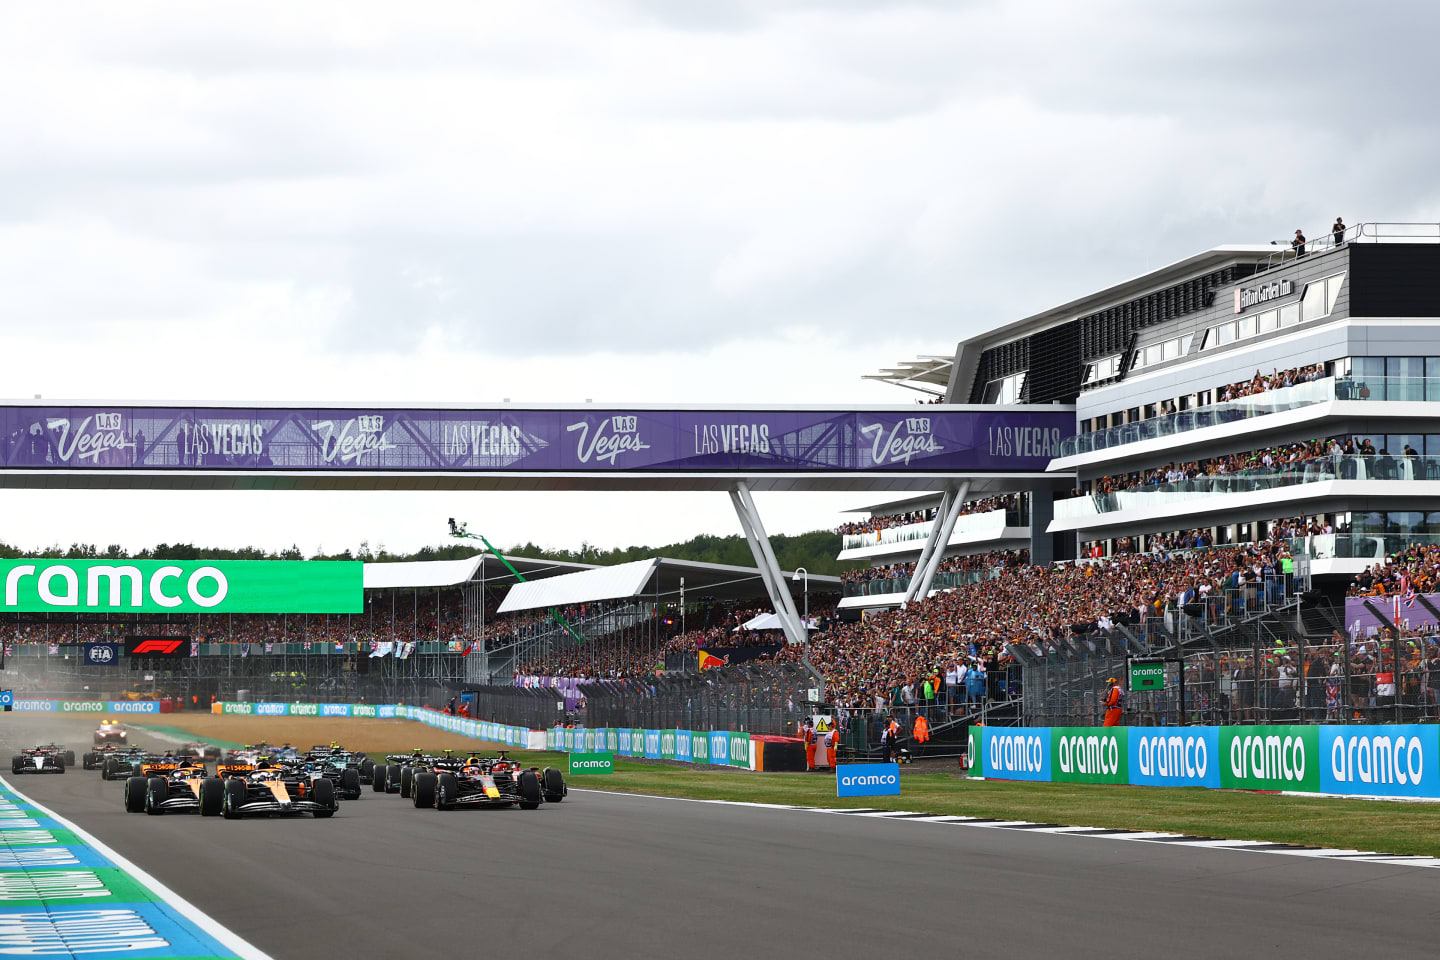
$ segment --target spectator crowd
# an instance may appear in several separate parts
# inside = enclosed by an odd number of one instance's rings
[[[840,525],[835,532],[844,535],[855,535],[880,532],[886,529],[913,524],[933,522],[937,514],[937,507],[869,518]],[[1013,493],[964,502],[961,506],[958,516],[987,513],[999,510],[1018,510],[1019,500]]]

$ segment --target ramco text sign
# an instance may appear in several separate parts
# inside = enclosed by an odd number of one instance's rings
[[[58,560],[26,559],[0,561],[0,612],[285,613],[357,613],[363,611],[363,563],[357,562],[315,561],[258,561]]]
[[[885,764],[843,764],[836,767],[837,797],[876,796],[897,795],[901,794],[899,771],[899,765],[895,763]]]

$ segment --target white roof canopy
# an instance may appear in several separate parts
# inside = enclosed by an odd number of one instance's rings
[[[483,554],[464,559],[443,561],[412,561],[376,563],[368,562],[363,565],[363,584],[365,589],[440,587],[454,586],[471,580],[482,561]]]
[[[498,609],[498,614],[601,600],[641,596],[659,563],[658,559],[652,558],[576,573],[516,584],[508,592]]]

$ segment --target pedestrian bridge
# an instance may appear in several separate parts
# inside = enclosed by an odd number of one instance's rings
[[[0,485],[14,487],[361,489],[550,489],[723,490],[744,479],[752,489],[863,490],[934,490],[958,476],[1011,489],[1039,480],[1061,443],[1074,433],[1073,409],[1053,406],[707,407],[661,408],[393,406],[349,405],[307,407],[270,405],[162,406],[123,401],[0,405]]]
[[[752,490],[943,491],[940,508],[904,600],[927,596],[953,527],[968,493],[1068,486],[1069,478],[1044,472],[1074,429],[1074,407],[1009,405],[722,407],[467,406],[238,404],[200,406],[147,404],[130,401],[0,404],[0,486],[91,489],[466,490],[725,490],[729,495],[789,642],[804,645],[808,637],[751,496]],[[1036,497],[1046,508],[1032,518],[1032,531],[1046,529],[1050,497]]]

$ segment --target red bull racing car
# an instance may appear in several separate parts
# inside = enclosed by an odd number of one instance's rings
[[[411,794],[415,808],[433,807],[438,810],[451,810],[461,807],[507,807],[517,804],[521,809],[534,810],[544,802],[559,803],[569,792],[560,772],[552,768],[524,768],[517,762],[509,759],[505,751],[495,758],[470,757],[465,759],[446,758],[435,761],[429,770],[414,773]]]

